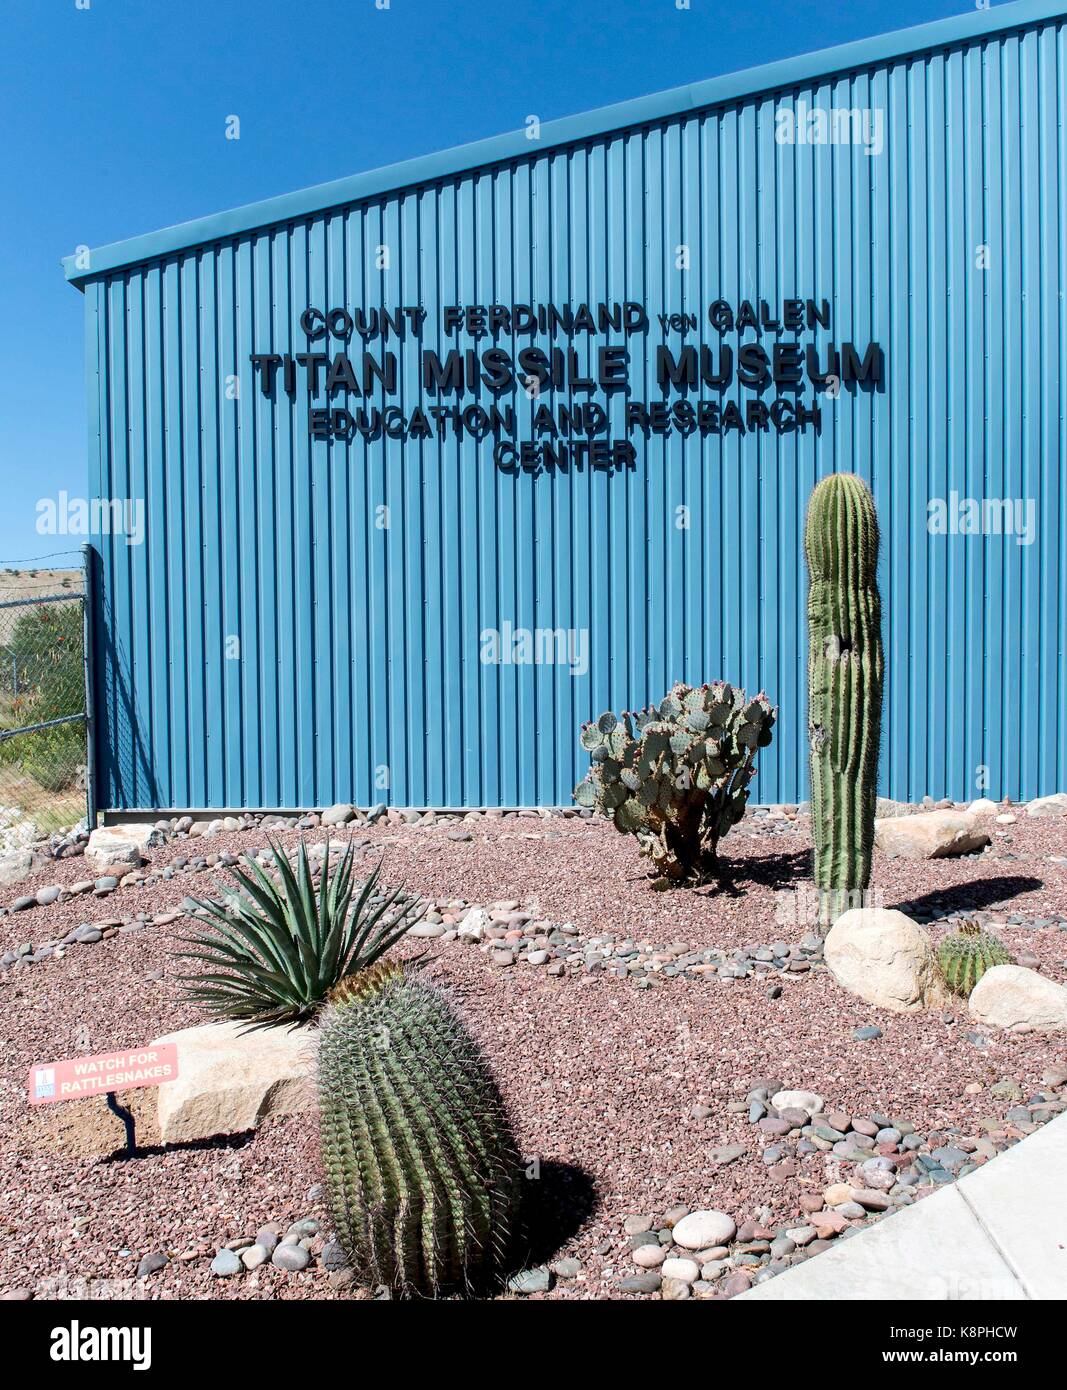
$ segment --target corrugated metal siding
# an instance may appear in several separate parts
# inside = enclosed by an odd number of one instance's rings
[[[674,679],[728,678],[767,691],[781,709],[774,744],[760,756],[759,801],[796,800],[806,795],[803,509],[812,485],[829,470],[855,470],[872,481],[884,532],[881,572],[887,676],[881,791],[893,797],[1041,794],[1067,786],[1067,488],[1063,480],[1067,249],[1067,52],[1056,21],[573,146],[212,246],[88,283],[92,451],[98,495],[146,499],[147,544],[101,536],[101,803],[113,807],[324,805],[335,800],[452,806],[565,804],[587,764],[576,738],[580,720],[659,697]],[[711,300],[829,298],[832,341],[878,339],[886,349],[886,389],[824,400],[822,434],[639,440],[634,472],[507,476],[494,468],[487,443],[310,443],[306,398],[265,400],[251,376],[250,352],[303,350],[296,323],[304,306],[423,304],[430,313],[421,347],[439,347],[439,308],[449,303],[639,300],[656,313],[695,310],[704,332]],[[590,672],[575,678],[562,667],[482,665],[479,633],[509,621],[517,627],[589,629]],[[1037,499],[1037,541],[927,534],[927,501],[959,495]],[[803,100],[810,107],[883,108],[886,152],[870,158],[861,147],[777,144],[775,111]],[[417,398],[416,341],[401,348],[401,392],[388,400],[409,410]],[[652,330],[646,367],[633,337],[632,395],[654,398]],[[624,437],[621,399],[609,403],[613,436]],[[692,248],[691,270],[674,269],[678,244]],[[378,245],[391,247],[391,270],[373,269]],[[990,246],[988,271],[975,268],[979,245]]]

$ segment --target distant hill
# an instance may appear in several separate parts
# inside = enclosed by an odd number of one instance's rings
[[[81,569],[23,569],[0,569],[0,603],[22,598],[41,597],[53,594],[78,593],[82,591],[83,577]]]

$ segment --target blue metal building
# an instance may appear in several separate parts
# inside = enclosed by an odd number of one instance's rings
[[[588,763],[576,740],[581,720],[660,697],[674,680],[725,678],[768,693],[781,710],[773,746],[762,753],[756,800],[793,801],[806,795],[803,510],[812,485],[830,470],[854,470],[871,481],[881,517],[886,699],[880,791],[893,797],[1043,794],[1067,786],[1067,435],[1067,39],[1060,4],[1025,0],[554,122],[165,230],[70,258],[65,273],[86,295],[90,484],[97,498],[144,501],[145,544],[96,534],[95,670],[96,773],[103,808],[306,807],[345,801],[457,807],[565,804]]]

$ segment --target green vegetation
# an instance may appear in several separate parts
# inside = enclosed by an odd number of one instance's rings
[[[961,925],[958,930],[942,939],[938,951],[938,959],[942,974],[949,988],[955,993],[968,997],[985,972],[994,966],[1014,963],[1015,958],[995,935],[983,932],[977,922],[969,922]]]
[[[769,745],[776,713],[763,693],[748,701],[744,691],[719,681],[696,688],[677,683],[659,705],[632,715],[607,712],[581,728],[581,742],[593,762],[585,780],[576,787],[574,797],[580,806],[597,809],[611,818],[617,830],[637,836],[642,853],[652,858],[659,888],[688,881],[702,881],[718,872],[717,843],[743,817],[757,749]]]
[[[82,608],[78,601],[30,606],[6,611],[18,614],[9,638],[0,643],[0,733],[83,714],[84,707]],[[43,830],[77,819],[84,809],[79,792],[82,787],[86,757],[84,722],[80,719],[0,740],[0,803],[19,806]]]
[[[322,1020],[318,1054],[321,1150],[331,1213],[340,1240],[360,1281],[423,1296],[490,1289],[505,1271],[519,1210],[520,1159],[496,1082],[481,1052],[440,991],[425,984],[397,964],[384,962],[348,977],[334,992]]]
[[[815,883],[820,892],[820,921],[829,925],[870,883],[883,684],[883,655],[880,627],[880,598],[876,580],[879,534],[873,499],[864,481],[848,473],[826,477],[812,492],[807,512],[805,547],[809,573],[809,657],[808,661],[812,826],[815,849]]]
[[[354,902],[353,851],[351,844],[331,872],[328,841],[316,892],[305,844],[301,843],[295,871],[280,845],[271,844],[277,882],[249,855],[244,856],[250,871],[229,870],[239,889],[220,900],[192,900],[210,919],[202,932],[182,940],[193,949],[180,953],[179,958],[201,962],[199,972],[181,977],[187,997],[218,1017],[245,1022],[251,1028],[305,1022],[321,1008],[330,989],[347,977],[371,965],[405,934],[417,916],[416,906],[405,901],[399,889],[372,903],[381,870],[378,864]]]

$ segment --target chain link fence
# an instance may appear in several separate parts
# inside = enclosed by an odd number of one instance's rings
[[[71,826],[85,817],[87,769],[84,658],[84,622],[85,582],[82,568],[0,569],[0,854],[23,847],[59,829]]]

